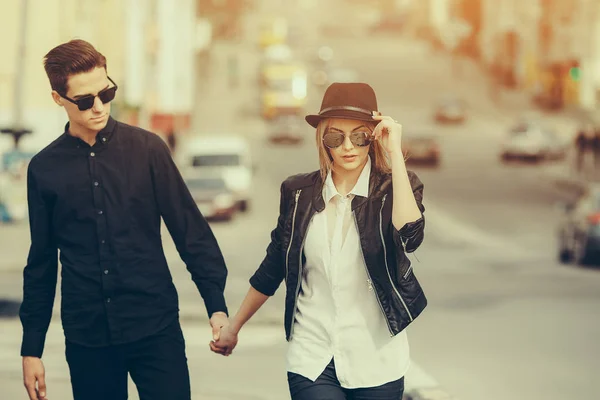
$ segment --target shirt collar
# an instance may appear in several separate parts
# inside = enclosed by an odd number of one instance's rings
[[[367,162],[364,167],[361,173],[357,182],[353,188],[349,193],[349,195],[355,195],[357,196],[368,197],[369,183],[371,168],[371,160],[369,155]],[[336,196],[340,195],[336,188],[332,178],[332,173],[329,169],[325,182],[324,189],[324,196],[325,204],[328,204],[331,199]]]
[[[116,125],[116,121],[110,115],[106,125],[97,135],[97,143],[104,145],[108,143],[113,135]],[[72,136],[69,132],[70,123],[68,121],[65,126],[64,133],[65,137],[70,141],[74,141],[72,142],[75,143],[82,141],[79,138]]]

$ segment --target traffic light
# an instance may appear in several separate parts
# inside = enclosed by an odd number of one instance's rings
[[[573,61],[570,65],[569,71],[569,75],[572,80],[578,82],[581,78],[581,69],[578,61]]]

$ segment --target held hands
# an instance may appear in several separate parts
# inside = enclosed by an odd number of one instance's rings
[[[210,349],[214,352],[228,357],[233,352],[238,340],[238,333],[234,330],[225,313],[217,312],[211,317],[210,322],[213,333],[213,338],[209,344]]]
[[[41,359],[37,357],[25,356],[22,361],[23,367],[23,373],[24,385],[27,391],[30,400],[47,400],[46,394],[47,394],[45,379],[45,371],[43,363]]]
[[[373,118],[379,122],[373,132],[373,136],[374,140],[380,140],[384,148],[391,157],[394,154],[401,154],[402,152],[401,146],[402,130],[402,126],[390,116],[385,116],[379,115],[374,112]]]
[[[222,328],[219,335],[217,339],[211,341],[209,345],[211,350],[215,353],[220,354],[224,356],[229,356],[233,351],[237,344],[238,340],[238,332],[231,326],[233,325],[229,325]]]

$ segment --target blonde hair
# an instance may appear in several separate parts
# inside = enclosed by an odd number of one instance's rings
[[[323,143],[323,136],[327,131],[331,124],[331,119],[327,118],[320,121],[316,129],[316,143],[318,151],[320,168],[320,173],[323,183],[325,180],[328,173],[333,167],[333,161],[328,148]],[[379,140],[370,142],[369,155],[371,157],[372,167],[376,172],[385,174],[391,172],[391,166],[388,154]],[[375,129],[376,123],[372,122],[366,122],[365,125],[370,133]]]

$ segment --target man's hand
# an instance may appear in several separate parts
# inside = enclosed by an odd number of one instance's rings
[[[37,357],[25,356],[23,359],[23,373],[24,385],[28,393],[30,400],[47,400],[46,394],[45,371],[43,363],[41,359]]]
[[[216,353],[221,355],[228,356],[232,353],[238,342],[238,331],[236,331],[233,325],[229,324],[221,329],[219,339],[211,341],[209,345],[211,350]]]

